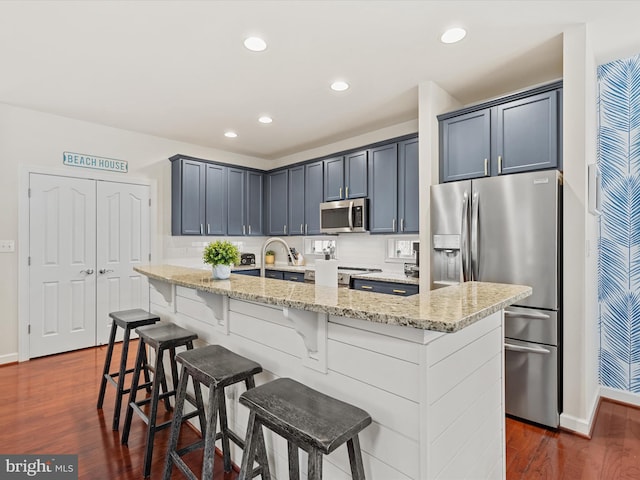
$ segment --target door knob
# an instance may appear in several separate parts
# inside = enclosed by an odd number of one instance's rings
[[[86,273],[87,275],[91,275],[95,272],[94,271],[93,269],[87,269],[85,270],[81,270],[80,273]]]
[[[114,270],[110,269],[100,269],[99,272],[101,274],[109,273],[114,272]]]

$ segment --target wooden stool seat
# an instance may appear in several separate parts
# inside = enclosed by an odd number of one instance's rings
[[[131,309],[108,313],[112,320],[112,324],[103,371],[97,405],[97,409],[102,409],[107,383],[108,382],[116,387],[116,395],[112,428],[114,430],[119,430],[119,422],[122,400],[123,396],[130,392],[130,388],[125,388],[125,376],[135,369],[126,369],[130,336],[131,331],[139,327],[154,324],[160,320],[160,317],[142,309]],[[120,363],[118,372],[110,372],[113,352],[117,330],[121,327],[124,331]],[[145,367],[144,372],[146,382],[138,388],[146,388],[149,381],[149,374]],[[146,366],[146,355],[144,361]]]
[[[178,374],[176,360],[176,347],[184,347],[189,351],[193,351],[193,341],[198,338],[197,334],[172,323],[161,324],[141,327],[135,330],[140,339],[139,347],[133,375],[132,384],[122,436],[121,443],[127,445],[134,411],[147,425],[146,443],[143,467],[143,475],[146,479],[150,474],[154,441],[156,432],[171,426],[171,420],[157,425],[157,413],[159,400],[163,400],[167,411],[171,411],[170,397],[175,397],[178,383]],[[140,400],[136,400],[140,376],[140,372],[144,369],[146,346],[155,350],[155,365],[149,368],[154,374],[153,381],[151,385],[151,397]],[[185,398],[197,408],[189,414],[181,416],[181,422],[198,415],[201,427],[205,429],[206,421],[200,386],[194,385],[195,397],[189,395]],[[173,389],[168,390],[164,366],[164,353],[167,349],[170,353],[169,358]],[[149,409],[147,414],[143,407],[148,405]]]
[[[231,472],[230,440],[243,449],[246,442],[228,427],[224,388],[243,381],[248,391],[255,387],[254,375],[262,371],[261,365],[218,345],[210,345],[198,349],[181,352],[176,356],[176,361],[181,364],[180,380],[177,396],[163,478],[167,480],[171,478],[173,464],[189,479],[197,478],[180,457],[199,448],[204,448],[202,479],[212,479],[215,453],[215,441],[221,438],[225,472]],[[206,427],[203,431],[203,439],[179,450],[176,448],[182,420],[187,381],[190,376],[195,385],[203,384],[209,388],[209,397]],[[266,463],[266,452],[263,444],[255,446],[262,462]],[[251,476],[262,474],[263,480],[270,479],[267,466],[266,472],[259,468],[252,472]],[[216,432],[219,415],[220,432]]]
[[[366,411],[317,391],[289,378],[280,378],[243,393],[238,400],[250,410],[249,424],[246,437],[247,446],[244,452],[239,479],[246,479],[244,471],[251,467],[250,457],[255,437],[258,433],[256,426],[263,425],[284,438],[288,441],[290,479],[299,479],[298,462],[298,447],[309,453],[308,479],[318,479],[322,478],[322,454],[329,454],[342,444],[347,443],[353,479],[365,479],[358,437],[358,433],[371,423],[371,417]]]

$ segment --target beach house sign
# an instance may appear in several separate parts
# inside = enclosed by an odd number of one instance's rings
[[[126,161],[100,157],[84,154],[64,151],[63,154],[63,164],[70,166],[87,168],[110,171],[124,173],[128,173],[128,162]]]

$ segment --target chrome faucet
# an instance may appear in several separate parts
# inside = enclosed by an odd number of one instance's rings
[[[261,265],[260,272],[260,276],[263,277],[265,276],[265,259],[267,247],[273,242],[278,242],[282,244],[285,248],[287,256],[288,261],[287,262],[289,265],[291,256],[289,247],[285,240],[281,238],[277,237],[271,237],[266,239],[262,247]]]

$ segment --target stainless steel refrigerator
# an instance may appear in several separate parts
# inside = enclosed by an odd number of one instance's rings
[[[562,326],[561,217],[562,207],[561,172],[549,170],[462,181],[431,186],[431,289],[464,281],[481,281],[530,285],[533,289],[532,295],[505,310],[505,405],[507,414],[551,427],[558,427],[562,404],[561,379]]]

